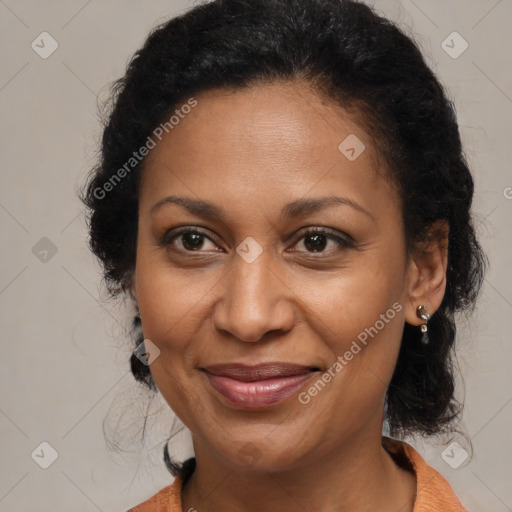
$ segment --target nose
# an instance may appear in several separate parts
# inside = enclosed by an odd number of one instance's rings
[[[217,303],[214,313],[213,323],[218,330],[227,332],[242,342],[256,342],[272,332],[287,332],[292,329],[294,320],[293,296],[295,295],[278,271],[275,264],[272,264],[272,258],[265,257],[263,252],[254,262],[249,263],[237,255],[234,259],[233,267],[221,282],[223,287],[223,299]]]

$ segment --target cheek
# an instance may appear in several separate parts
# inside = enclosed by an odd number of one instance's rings
[[[315,314],[309,315],[313,327],[319,334],[328,349],[332,373],[336,376],[332,380],[334,393],[326,393],[338,406],[349,403],[354,405],[354,411],[361,409],[364,403],[369,405],[384,395],[391,379],[400,347],[404,321],[403,286],[403,264],[400,260],[400,255],[396,254],[394,266],[375,256],[368,257],[365,264],[355,265],[344,274],[326,279],[313,289],[317,292],[308,295],[308,307]]]
[[[191,274],[178,271],[166,263],[164,258],[154,250],[143,247],[138,249],[136,273],[137,299],[141,316],[144,336],[161,344],[166,340],[172,339],[174,343],[159,347],[163,350],[173,349],[178,351],[185,346],[192,333],[187,334],[186,330],[194,327],[194,322],[201,307],[201,302],[207,298],[207,292],[210,287],[205,281],[205,277],[200,274],[193,278]]]
[[[395,263],[391,264],[385,261],[375,252],[374,254],[360,255],[344,269],[335,274],[310,276],[293,284],[305,304],[305,311],[310,310],[315,314],[307,316],[311,319],[319,317],[324,325],[324,331],[332,333],[328,338],[340,338],[339,348],[342,348],[348,339],[353,339],[378,322],[377,328],[384,335],[392,337],[401,331],[400,321],[403,317],[398,309],[403,309],[404,276],[404,264],[400,259],[400,255],[396,254]],[[398,302],[401,306],[391,307]],[[381,322],[381,315],[386,316]]]
[[[142,249],[138,254],[136,274],[137,290],[137,299],[139,307],[144,337],[156,344],[160,352],[150,367],[151,374],[159,390],[173,412],[190,428],[194,426],[194,415],[191,411],[202,413],[201,397],[196,396],[194,388],[190,386],[190,369],[187,363],[191,340],[195,338],[201,321],[198,317],[201,301],[208,287],[196,287],[187,279],[180,279],[180,274],[152,259],[150,251],[146,252]]]

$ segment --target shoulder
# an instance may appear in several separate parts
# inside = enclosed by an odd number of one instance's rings
[[[413,512],[432,512],[441,510],[452,512],[469,512],[463,506],[455,494],[452,488],[446,479],[435,469],[428,464],[414,447],[405,442],[389,438],[383,438],[383,445],[397,457],[405,457],[410,466],[416,475],[417,485],[416,499]]]
[[[181,512],[181,483],[182,479],[180,475],[178,475],[172,484],[162,489],[145,501],[128,510],[127,512]]]

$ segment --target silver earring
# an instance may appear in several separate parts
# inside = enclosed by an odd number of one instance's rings
[[[426,306],[422,305],[420,305],[417,309],[417,317],[425,321],[425,323],[420,326],[420,327],[422,334],[422,342],[425,344],[429,343],[428,342],[427,333],[428,329],[427,324],[430,319],[430,315],[427,310]]]

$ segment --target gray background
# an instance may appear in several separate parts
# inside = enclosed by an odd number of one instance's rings
[[[138,49],[153,26],[192,6],[193,2],[173,0],[89,0],[0,0],[0,82],[1,134],[0,215],[2,258],[0,273],[0,297],[2,340],[0,388],[0,430],[1,436],[0,511],[125,511],[173,481],[161,459],[162,444],[174,418],[160,397],[148,405],[151,415],[145,440],[141,443],[141,422],[147,403],[144,394],[131,377],[127,363],[130,351],[125,330],[128,318],[122,304],[110,303],[101,287],[99,267],[87,248],[84,218],[75,193],[95,159],[100,130],[96,107],[97,98],[106,99],[110,82],[122,75],[130,56]],[[512,315],[512,275],[510,267],[512,195],[511,152],[512,73],[510,67],[512,0],[374,0],[376,8],[402,25],[420,44],[431,66],[449,90],[456,106],[467,155],[476,179],[475,209],[481,239],[491,263],[477,311],[471,319],[461,323],[458,359],[463,380],[458,381],[458,397],[466,400],[462,426],[473,440],[473,460],[454,469],[441,457],[448,443],[410,441],[427,461],[446,477],[465,506],[471,510],[512,511],[512,443],[510,439],[512,415],[510,319]],[[45,60],[30,46],[34,40],[42,47],[40,34],[46,30],[58,43],[58,49]],[[107,450],[101,424],[107,415],[106,432],[119,425],[116,441],[121,452]],[[184,431],[173,442],[170,448],[183,457],[191,454],[190,440]],[[48,442],[59,455],[46,470],[39,465],[50,461],[51,450],[40,443]],[[453,58],[463,47],[454,30],[470,45],[464,53]],[[464,447],[465,439],[455,438]]]

